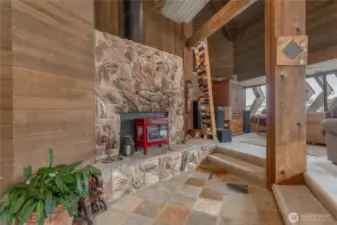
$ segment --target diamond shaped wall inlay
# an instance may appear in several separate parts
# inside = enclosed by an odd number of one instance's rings
[[[283,49],[283,51],[288,58],[292,60],[296,58],[302,51],[303,53],[303,48],[294,41],[292,41],[288,43]]]

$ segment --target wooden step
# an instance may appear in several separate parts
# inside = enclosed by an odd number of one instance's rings
[[[264,167],[266,166],[266,159],[261,157],[255,156],[257,155],[248,154],[245,152],[237,151],[239,150],[230,149],[230,146],[217,145],[214,151],[214,152],[219,153],[221,153],[227,156],[241,160],[252,164],[257,166]]]
[[[326,179],[327,174],[328,175],[326,171],[322,171],[321,173],[312,172],[305,172],[304,175],[306,183],[306,184],[317,198],[332,215],[337,221],[337,181],[333,181],[337,178],[331,180],[331,178]]]
[[[335,225],[337,224],[336,220],[332,216],[305,185],[273,185],[273,192],[280,211],[282,215],[285,225]]]
[[[264,187],[266,186],[265,173],[266,173],[265,168],[258,166],[252,164],[238,159],[227,156],[221,153],[211,153],[211,154],[207,156],[207,161],[211,164],[220,168],[225,168],[228,172],[238,176],[249,181],[258,185]]]

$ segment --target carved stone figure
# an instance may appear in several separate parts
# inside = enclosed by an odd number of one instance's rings
[[[101,176],[101,175],[96,174],[92,174],[92,176],[89,180],[89,195],[85,198],[81,198],[78,203],[79,208],[78,209],[78,213],[79,219],[86,220],[88,225],[95,225],[94,216],[96,214],[103,211],[107,210],[107,205],[104,199],[103,198],[104,193],[103,192],[103,180]]]

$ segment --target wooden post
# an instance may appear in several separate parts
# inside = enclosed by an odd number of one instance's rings
[[[292,184],[303,182],[303,174],[306,168],[306,123],[305,100],[305,67],[307,60],[307,45],[305,11],[306,0],[265,0],[265,56],[267,80],[267,180],[269,188],[274,183]]]
[[[183,49],[183,59],[184,81],[184,85],[185,103],[186,107],[185,108],[184,115],[185,127],[184,125],[185,135],[188,130],[193,129],[193,109],[192,107],[192,111],[188,112],[187,109],[187,104],[192,104],[191,99],[188,99],[187,86],[187,82],[188,80],[192,80],[193,74],[193,56],[192,49],[187,47],[185,44],[188,38],[192,36],[193,32],[193,23],[191,22],[189,23],[182,23],[182,44],[181,48]]]

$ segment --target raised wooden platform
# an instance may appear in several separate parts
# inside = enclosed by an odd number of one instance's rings
[[[285,225],[336,225],[337,222],[323,205],[313,194],[305,185],[274,185],[273,190],[276,200],[284,221]]]

